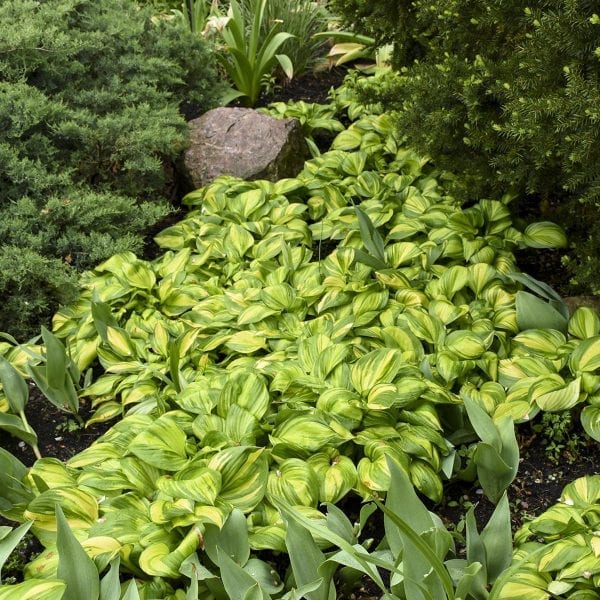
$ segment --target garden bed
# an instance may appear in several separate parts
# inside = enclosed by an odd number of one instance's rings
[[[600,460],[597,443],[588,441],[580,427],[578,419],[574,418],[572,423],[568,423],[565,417],[558,416],[553,420],[549,420],[540,428],[542,420],[539,415],[533,424],[520,425],[518,429],[518,439],[521,457],[518,474],[509,489],[509,502],[511,507],[513,529],[519,527],[531,517],[538,515],[555,503],[564,485],[581,475],[589,475],[597,473]],[[31,424],[38,434],[40,451],[45,456],[50,456],[66,461],[91,444],[98,436],[107,431],[112,422],[108,421],[100,425],[96,424],[85,430],[78,428],[74,420],[64,413],[56,410],[34,389],[27,410]],[[483,498],[483,491],[471,483],[454,483],[445,487],[442,500],[436,503],[432,500],[428,500],[428,507],[441,515],[448,529],[456,533],[459,540],[463,530],[464,524],[462,520],[466,510],[472,505],[476,505],[475,513],[481,527],[487,522],[493,510],[493,505]],[[141,289],[151,289],[156,283],[148,262],[144,264],[132,258],[122,256],[115,259],[116,263],[108,268],[104,266],[96,276],[100,292],[111,277],[111,268],[118,274],[121,268],[126,268],[135,275]],[[234,355],[237,350],[242,354],[254,354],[253,345],[249,349],[246,344],[255,344],[256,340],[249,341],[239,338],[235,345],[225,346],[231,337],[220,341],[218,332],[210,332],[208,341],[210,345],[206,354],[221,346],[221,351],[214,353],[216,363],[226,364],[232,358],[246,365],[256,357]],[[102,315],[95,314],[96,323],[100,322],[99,333],[104,329],[104,336],[100,343],[109,347],[106,328],[110,327],[121,332],[122,337],[117,339],[117,346],[110,349],[121,355],[120,360],[131,357],[140,348],[134,348],[126,331],[110,324],[112,317],[109,312]],[[523,271],[538,275],[548,269],[548,264],[556,264],[557,253],[540,250],[521,253],[530,263],[530,269],[527,262],[521,262],[520,266]],[[0,433],[0,444],[27,465],[33,464],[34,457],[29,447],[10,439],[4,433]],[[171,230],[162,234],[162,240],[158,240],[164,250],[174,244],[172,250],[182,249],[175,231],[178,226],[176,222],[170,222]],[[358,499],[351,494],[341,501],[348,518],[352,520],[358,519],[360,507]],[[339,598],[360,598],[364,600],[377,597],[370,584],[365,583],[365,587],[358,591],[351,591]],[[371,521],[367,534],[377,539],[381,538],[383,534],[382,519],[380,515]],[[153,358],[161,352],[156,329],[147,333],[153,340],[152,345]],[[62,315],[62,323],[77,327],[77,319],[81,318],[82,314],[71,315],[67,313]],[[363,383],[357,375],[353,385],[366,396],[370,387]],[[85,399],[81,408],[81,418],[86,419],[94,413]],[[555,275],[562,273],[557,269],[553,269],[554,280],[551,282],[562,291],[568,287]],[[354,361],[352,368],[357,372],[362,370],[363,376],[368,379],[369,369],[360,365],[360,369],[355,366],[365,357],[364,355]],[[156,263],[151,266],[165,278],[165,271],[161,271],[173,257],[172,252],[161,267]],[[111,388],[108,393],[99,391],[95,396],[100,405],[110,396]],[[436,489],[428,484],[421,490],[432,497],[436,497]],[[335,238],[329,239],[327,235],[323,235],[323,247],[332,243],[332,248],[336,246]],[[316,92],[317,86],[308,85],[312,92],[309,100],[322,98]],[[444,392],[443,388],[432,377],[430,382],[436,392]],[[267,552],[266,557],[284,567],[285,559],[275,559],[273,555]],[[230,228],[229,237],[233,237],[232,230],[237,232],[242,228],[224,222],[224,226]],[[360,350],[371,356],[384,349],[375,345],[375,350]],[[281,429],[281,422],[270,429],[269,438],[277,433],[277,428]],[[149,249],[148,258],[154,258],[160,255],[158,251]],[[115,360],[116,353],[111,356],[106,352],[103,356],[105,361]],[[201,433],[194,432],[199,440],[207,433],[198,426]],[[140,329],[144,323],[140,321],[136,324],[138,340]],[[376,356],[384,362],[390,358],[380,353]],[[328,79],[321,75],[320,84],[329,83]],[[344,168],[360,171],[351,163]],[[36,547],[28,544],[26,552],[34,551]],[[199,203],[199,199],[191,197],[190,204]],[[334,272],[336,266],[332,261],[328,267]],[[192,405],[184,403],[180,407],[187,410]],[[214,378],[216,389],[223,383]],[[365,317],[365,325],[376,316]],[[199,354],[194,359],[198,365],[202,359]],[[302,184],[295,188],[291,186],[289,190],[304,189]],[[204,382],[194,380],[192,384],[197,383],[200,389]],[[377,127],[385,129],[383,122],[378,122]],[[432,468],[434,486],[437,475]],[[127,263],[127,259],[136,263],[134,267]],[[173,368],[172,363],[168,375],[173,376]],[[171,317],[175,316],[179,313],[169,314],[167,307],[166,314]],[[455,210],[449,203],[446,210]],[[366,330],[366,340],[372,333]],[[424,463],[419,457],[414,463]],[[150,464],[154,469],[153,459],[149,458]],[[258,345],[256,351],[267,346]],[[425,332],[422,339],[426,339],[429,334]],[[181,355],[181,359],[189,360],[187,356]],[[376,411],[381,408],[375,401]],[[218,215],[216,211],[212,219],[217,219]],[[179,425],[176,421],[171,421],[171,425]],[[120,407],[111,407],[110,402],[106,405],[111,409]],[[264,385],[258,378],[256,384]],[[132,304],[134,312],[139,308]],[[125,362],[121,362],[117,374]],[[415,454],[420,457],[417,450],[412,449]],[[245,250],[240,253],[240,259],[243,257]],[[264,371],[271,377],[273,372]],[[314,231],[323,231],[324,226]],[[138,443],[138,454],[142,454]],[[296,230],[289,230],[294,236]],[[305,315],[308,323],[312,320]],[[509,326],[507,330],[515,332]],[[171,400],[175,400],[175,396],[170,396]],[[181,410],[178,418],[182,419]],[[208,342],[205,337],[202,343]],[[216,210],[213,206],[208,210]],[[68,324],[70,318],[73,325]],[[102,318],[106,320],[102,326]],[[452,333],[460,333],[457,329]],[[279,430],[280,436],[285,435]],[[347,227],[345,223],[340,228]],[[163,343],[162,348],[168,347]],[[253,443],[246,442],[252,447]],[[236,199],[233,194],[231,200]],[[300,402],[300,409],[304,408]],[[147,422],[144,427],[149,428]],[[215,189],[218,194],[218,185]],[[290,93],[291,87],[286,91]],[[186,425],[189,429],[190,422]],[[371,194],[365,194],[366,198]],[[313,219],[317,221],[319,216]],[[284,399],[280,403],[288,401]],[[343,416],[349,419],[355,418]],[[335,78],[339,75],[334,73]],[[430,344],[435,345],[433,340]],[[340,446],[342,441],[337,442]],[[369,349],[374,348],[367,345]],[[237,251],[237,246],[233,246]]]

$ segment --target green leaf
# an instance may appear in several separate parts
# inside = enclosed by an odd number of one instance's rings
[[[38,440],[37,435],[33,430],[25,424],[21,418],[16,415],[0,412],[0,428],[20,439],[24,441],[29,445],[33,447],[37,445]]]
[[[124,595],[121,600],[140,600],[139,591],[135,579],[132,579],[127,587]]]
[[[507,569],[511,562],[512,550],[512,538],[510,512],[508,500],[506,492],[504,492],[491,517],[481,533],[481,539],[485,548],[487,577],[488,583],[494,583],[497,578]]]
[[[110,561],[110,567],[107,573],[102,578],[100,582],[100,600],[120,600],[121,594],[119,575],[120,557],[118,556]]]
[[[207,525],[204,538],[205,548],[208,555],[215,564],[219,564],[219,558],[224,554],[241,567],[245,566],[250,556],[250,547],[248,539],[247,523],[245,515],[239,509],[234,508],[228,517],[221,529],[213,525]]]
[[[6,360],[3,356],[0,356],[0,381],[2,385],[4,393],[12,411],[17,414],[23,412],[29,398],[29,390],[26,381],[10,362]]]
[[[333,577],[336,568],[334,563],[327,564],[325,556],[317,546],[309,531],[291,518],[287,523],[286,540],[286,546],[297,586],[304,586],[319,582],[319,587],[305,595],[310,600],[332,600],[336,598]]]
[[[99,574],[93,560],[89,557],[73,534],[61,508],[57,503],[56,508],[57,534],[57,549],[59,556],[57,575],[66,583],[66,590],[62,600],[80,600],[84,598],[91,600],[98,600],[100,591]]]
[[[9,556],[32,525],[32,522],[26,522],[10,532],[3,537],[0,537],[0,585],[1,583],[1,570]]]
[[[359,208],[355,206],[355,211],[358,218],[360,234],[365,248],[370,254],[373,257],[382,263],[386,264],[383,239],[375,227],[373,223],[367,214]]]
[[[394,543],[397,550],[392,549],[395,555],[402,549],[406,596],[416,600],[426,598],[423,587],[436,598],[443,598],[443,592],[450,599],[454,598],[454,587],[449,575],[440,559],[439,554],[445,555],[449,548],[450,542],[450,535],[444,529],[435,529],[435,524],[427,510],[417,497],[410,481],[404,471],[391,459],[387,460],[392,477],[390,488],[385,506],[375,499],[376,504],[383,510],[387,538],[396,540]],[[421,536],[432,529],[433,546]],[[424,586],[416,585],[416,582],[424,582]],[[426,577],[431,573],[432,577]]]
[[[517,292],[515,301],[517,317],[517,321],[520,331],[531,329],[555,329],[564,333],[567,331],[567,320],[557,309],[547,302],[525,291]]]
[[[220,569],[221,579],[226,592],[230,600],[244,600],[260,598],[266,600],[270,597],[261,590],[258,584],[252,576],[241,568],[236,562],[231,559],[223,549],[217,547],[218,557],[218,562]],[[254,590],[258,590],[258,596],[256,591]]]

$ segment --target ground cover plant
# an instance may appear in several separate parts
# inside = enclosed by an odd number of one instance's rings
[[[587,308],[570,315],[550,289],[518,271],[512,252],[522,245],[549,247],[564,244],[562,230],[548,222],[515,229],[506,202],[483,200],[467,209],[444,191],[447,175],[401,144],[389,115],[366,113],[345,89],[335,97],[357,120],[335,138],[331,150],[313,158],[296,178],[273,183],[224,177],[184,199],[191,212],[156,237],[165,254],[150,262],[129,253],[118,253],[83,276],[79,299],[54,315],[53,337],[37,348],[3,341],[2,353],[21,373],[47,365],[54,338],[64,346],[62,385],[67,364],[83,374],[97,360],[103,372],[81,391],[95,406],[91,422],[121,418],[105,435],[66,463],[47,457],[27,469],[14,457],[2,451],[2,514],[18,522],[34,521],[30,529],[47,548],[27,569],[25,583],[0,587],[0,599],[42,592],[55,599],[86,585],[103,598],[202,598],[335,597],[336,563],[375,578],[389,598],[485,597],[502,569],[478,549],[461,562],[437,519],[415,508],[419,521],[400,510],[391,489],[413,487],[434,502],[442,499],[444,482],[460,474],[478,478],[487,495],[499,504],[498,512],[481,534],[483,548],[498,536],[506,542],[506,509],[502,494],[517,469],[513,421],[531,420],[539,410],[558,411],[583,405],[582,422],[589,434],[598,440],[597,363],[600,319]],[[344,520],[336,504],[353,493],[368,501],[388,493],[386,543],[372,555],[359,541],[361,529]],[[592,599],[599,573],[572,580],[552,561],[542,578],[533,578],[542,598],[560,588]],[[574,538],[582,558],[594,552],[594,535]],[[272,552],[290,555],[291,573],[277,572]],[[394,577],[380,582],[373,563],[389,569]],[[529,594],[531,579],[526,575],[514,594]],[[420,554],[424,541],[434,539],[435,554]],[[8,549],[22,533],[2,532]],[[85,564],[83,585],[70,566]],[[435,563],[436,567],[419,588],[414,582]],[[504,482],[488,477],[489,471],[504,472]],[[311,557],[308,571],[296,557]],[[592,511],[585,531],[596,527]]]
[[[195,102],[205,111],[218,96],[219,86],[212,58],[202,40],[170,22],[151,23],[152,13],[124,0],[97,2],[86,0],[8,0],[0,5],[0,235],[0,289],[4,298],[0,312],[0,329],[24,339],[40,332],[35,324],[49,318],[58,305],[77,294],[75,269],[88,269],[118,251],[142,251],[144,232],[170,210],[169,200],[174,188],[172,164],[186,145],[186,125],[177,108],[184,99]]]
[[[394,43],[394,65],[400,74],[392,94],[384,94],[387,108],[397,110],[398,127],[411,138],[412,147],[433,157],[437,165],[457,173],[463,189],[454,191],[474,200],[482,195],[496,198],[509,191],[519,194],[525,212],[557,218],[568,227],[572,248],[567,265],[573,277],[573,289],[597,294],[597,234],[592,224],[597,219],[599,146],[598,139],[600,8],[597,2],[510,2],[423,1],[384,0],[380,2],[333,0],[332,7],[360,32],[366,32],[381,42]]]

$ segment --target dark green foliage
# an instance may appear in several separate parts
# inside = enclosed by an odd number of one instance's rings
[[[8,0],[0,4],[0,237],[2,244],[0,279],[3,301],[0,311],[0,328],[21,336],[38,332],[40,320],[68,297],[75,278],[68,265],[86,269],[117,251],[142,251],[144,232],[170,210],[166,198],[173,185],[173,164],[187,143],[187,128],[177,106],[186,100],[205,110],[214,104],[219,88],[211,56],[201,39],[171,23],[151,20],[152,11],[127,0]]]
[[[535,203],[543,211],[560,204],[559,218],[567,227],[578,259],[573,272],[596,292],[600,292],[600,278],[596,258],[600,249],[600,239],[593,226],[600,214],[600,2],[583,0],[518,2],[513,1],[419,0],[390,0],[374,3],[355,1],[337,3],[339,10],[382,40],[396,42],[395,65],[404,76],[392,95],[385,96],[386,107],[399,109],[399,127],[407,136],[410,144],[433,157],[437,165],[458,174],[462,188],[454,190],[468,200],[483,195],[498,197],[509,190]],[[590,260],[596,274],[588,280]]]

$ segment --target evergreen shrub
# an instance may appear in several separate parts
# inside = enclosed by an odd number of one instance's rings
[[[358,0],[333,0],[333,7],[358,29],[370,33],[382,42],[395,42],[394,67],[402,73],[394,92],[383,97],[386,108],[398,110],[398,125],[414,148],[431,155],[438,166],[458,174],[456,191],[467,200],[487,195],[498,198],[507,192],[516,193],[544,216],[559,220],[566,226],[574,248],[575,259],[570,265],[576,283],[585,284],[587,290],[600,294],[600,235],[596,226],[600,213],[600,2],[584,0],[518,2],[511,0],[476,1],[456,0],[385,0],[375,3]],[[377,95],[377,89],[367,89],[367,95]]]
[[[21,337],[39,332],[39,324],[68,297],[75,281],[72,267],[86,269],[120,250],[142,251],[144,232],[170,211],[167,195],[173,187],[173,164],[186,145],[186,124],[177,107],[184,99],[207,109],[213,105],[220,88],[210,53],[200,39],[170,23],[151,21],[152,12],[126,0],[8,0],[0,4],[0,280],[3,301],[0,307],[0,329]]]

